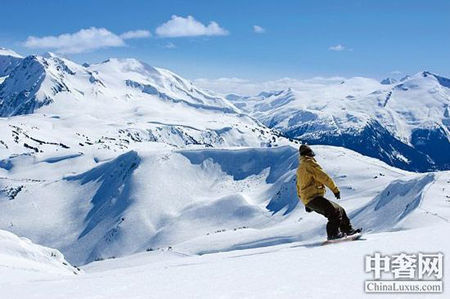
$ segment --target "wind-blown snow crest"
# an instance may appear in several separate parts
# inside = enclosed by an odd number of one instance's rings
[[[31,277],[41,274],[71,275],[80,273],[80,270],[72,266],[65,260],[63,255],[57,250],[34,244],[28,238],[20,238],[12,233],[0,229],[0,273],[2,277],[2,283],[9,281],[21,280],[24,276],[28,275]]]
[[[356,225],[363,227],[368,231],[392,230],[397,228],[399,224],[405,218],[419,206],[424,198],[426,186],[435,181],[434,174],[428,174],[420,177],[407,180],[396,180],[390,184],[368,204],[352,214],[351,216]]]

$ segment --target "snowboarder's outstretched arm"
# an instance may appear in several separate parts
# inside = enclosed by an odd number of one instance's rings
[[[331,178],[326,174],[318,163],[311,163],[310,165],[310,169],[309,169],[313,176],[315,180],[316,180],[328,187],[335,195],[339,193],[340,191],[339,189]]]

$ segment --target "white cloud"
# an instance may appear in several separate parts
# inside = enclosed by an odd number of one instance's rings
[[[124,41],[126,39],[139,38],[150,36],[150,32],[144,30],[130,31],[125,33],[120,36],[104,28],[91,27],[86,29],[82,29],[74,33],[67,33],[56,36],[49,36],[39,37],[29,36],[24,43],[24,46],[30,48],[51,49],[59,53],[67,54],[72,53],[79,53],[91,51],[102,48],[113,47],[121,47],[126,45]]]
[[[347,49],[343,46],[344,45],[339,44],[338,45],[332,46],[329,47],[329,50],[334,51],[343,51]]]
[[[265,33],[265,29],[262,27],[258,25],[254,25],[253,27],[253,31],[256,33]]]
[[[172,49],[176,48],[176,45],[174,43],[170,42],[166,44],[165,45],[164,47],[168,49]]]
[[[226,35],[230,33],[219,26],[219,24],[213,21],[208,24],[207,26],[196,20],[191,16],[187,16],[186,18],[174,15],[173,15],[170,20],[156,28],[156,35],[163,37],[178,37],[201,36],[209,36]]]
[[[334,51],[350,51],[350,52],[354,50],[352,48],[348,48],[345,46],[341,44],[338,44],[334,46],[330,46],[329,49],[329,50]]]
[[[151,36],[151,35],[150,31],[146,30],[136,30],[132,31],[128,31],[124,33],[123,32],[120,36],[123,40],[127,39],[146,38]]]
[[[393,70],[395,71],[390,72],[391,74],[396,75],[400,75],[404,72],[397,70]]]

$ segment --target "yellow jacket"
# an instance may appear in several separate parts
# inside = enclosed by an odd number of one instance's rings
[[[313,157],[305,156],[300,156],[300,162],[299,166],[297,170],[297,179],[296,183],[297,187],[297,193],[300,198],[305,205],[314,198],[318,196],[324,196],[325,192],[326,192],[325,187],[326,186],[334,193],[340,192],[338,188],[333,181],[323,170]]]

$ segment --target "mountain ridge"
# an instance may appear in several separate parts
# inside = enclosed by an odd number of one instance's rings
[[[450,120],[449,116],[450,96],[450,80],[428,71],[423,71],[403,80],[388,85],[360,78],[352,78],[337,84],[329,84],[302,90],[287,89],[279,91],[260,94],[256,96],[242,96],[234,95],[226,97],[238,107],[271,128],[279,130],[288,137],[312,144],[325,144],[343,146],[382,160],[392,165],[414,171],[424,171],[436,169],[450,169],[450,160],[445,153],[450,151]],[[380,139],[380,143],[386,143],[384,147],[370,145],[365,143],[368,138]],[[368,130],[373,132],[367,135]]]

